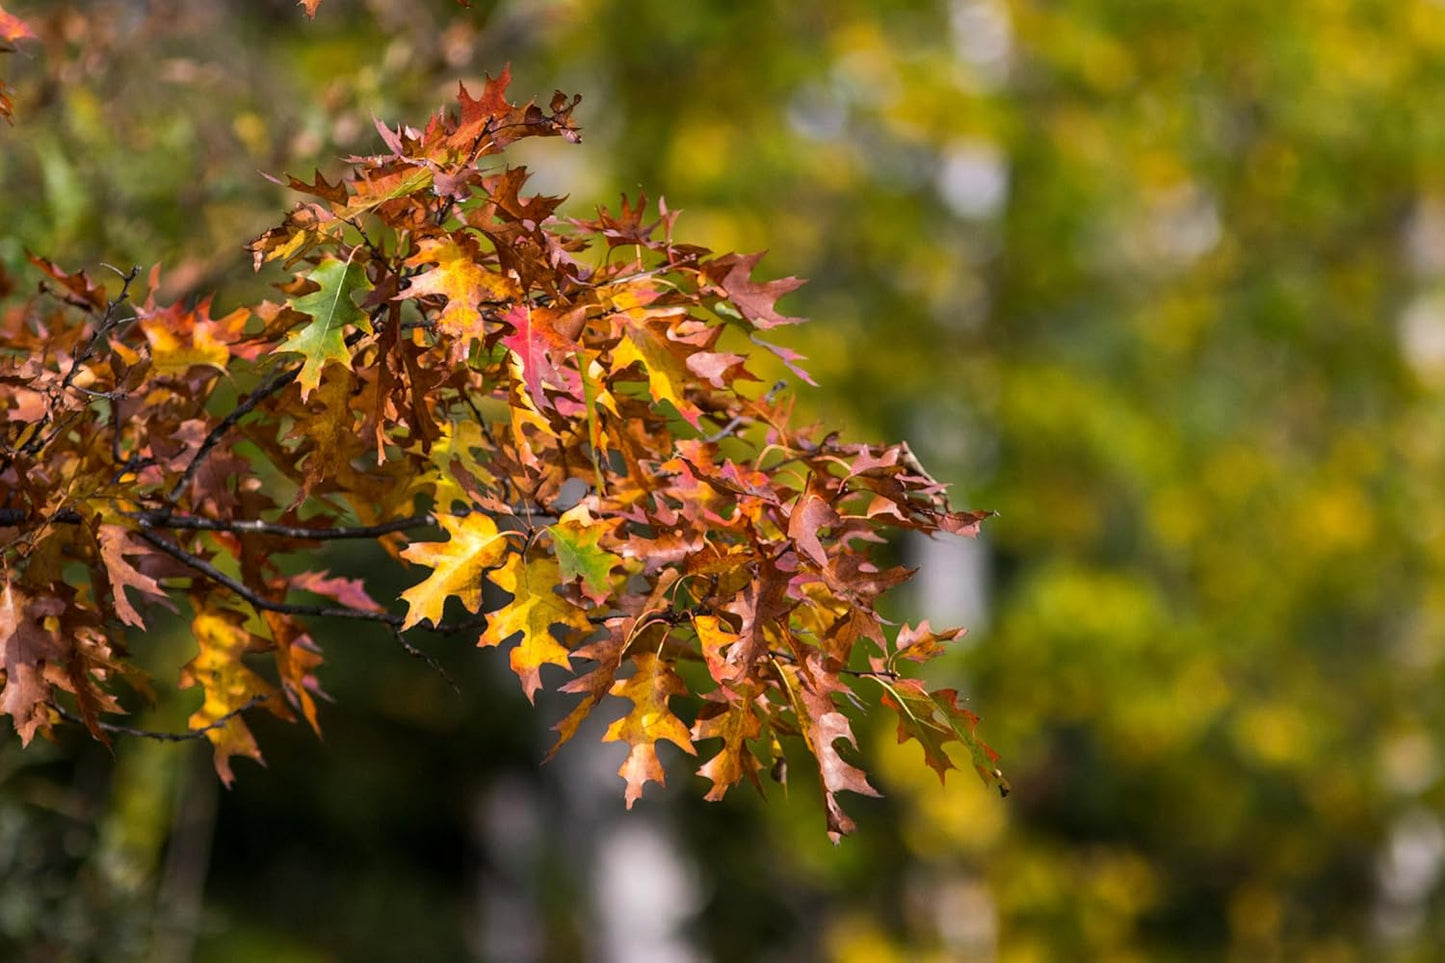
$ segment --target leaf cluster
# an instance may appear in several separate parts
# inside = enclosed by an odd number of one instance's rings
[[[836,794],[876,792],[846,755],[855,738],[842,707],[866,681],[898,715],[900,739],[917,738],[940,777],[954,765],[945,745],[960,742],[985,782],[1008,788],[955,691],[932,691],[900,670],[935,656],[960,630],[891,629],[876,611],[877,598],[913,573],[877,562],[872,550],[894,530],[974,536],[987,513],[958,511],[905,445],[844,444],[836,435],[793,426],[782,386],[766,389],[747,367],[758,347],[806,378],[797,355],[759,335],[798,322],[776,306],[800,281],[754,279],[759,254],[718,253],[673,239],[677,212],[641,197],[586,220],[560,215],[561,198],[524,193],[529,173],[497,156],[522,137],[580,138],[572,116],[579,99],[558,92],[544,105],[511,103],[506,72],[419,128],[378,124],[381,152],[351,159],[345,177],[286,180],[305,199],[249,246],[256,268],[276,261],[290,273],[279,298],[213,317],[211,303],[158,304],[156,271],[140,296],[134,269],[116,291],[37,256],[42,294],[0,314],[0,706],[25,740],[75,718],[101,740],[117,730],[119,681],[144,694],[150,685],[127,657],[125,628],[145,629],[147,606],[186,603],[197,650],[179,680],[204,694],[190,729],[214,744],[216,769],[229,784],[233,757],[262,758],[244,714],[260,710],[319,729],[317,619],[380,621],[404,639],[414,629],[473,634],[480,647],[503,647],[529,699],[543,686],[542,666],[571,674],[561,688],[581,700],[555,727],[560,747],[607,696],[631,703],[603,738],[629,747],[623,768],[628,806],[664,774],[658,741],[699,757],[714,800],[738,783],[785,777],[780,740],[797,737],[816,760],[833,838],[854,829]],[[403,596],[405,615],[376,602],[361,583],[286,564],[324,541],[372,539],[423,575]]]

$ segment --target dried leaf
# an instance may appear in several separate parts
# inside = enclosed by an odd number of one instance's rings
[[[155,551],[147,546],[129,544],[129,531],[119,525],[103,524],[99,530],[101,557],[111,583],[116,614],[124,623],[140,628],[145,628],[143,619],[130,602],[123,590],[128,586],[154,598],[168,602],[168,595],[152,577],[144,575],[123,559],[125,555],[152,555]]]

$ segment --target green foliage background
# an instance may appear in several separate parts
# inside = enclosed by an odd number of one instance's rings
[[[990,614],[953,662],[1017,791],[1003,802],[965,778],[944,786],[880,725],[864,741],[888,799],[856,802],[861,834],[832,850],[801,770],[790,798],[706,805],[681,764],[660,804],[703,881],[695,944],[715,959],[944,960],[1182,959],[1426,960],[1445,939],[1440,897],[1445,567],[1445,7],[1430,0],[738,0],[725,4],[606,0],[453,3],[327,0],[311,24],[286,1],[7,3],[45,36],[2,64],[16,88],[17,126],[0,134],[0,264],[25,288],[24,248],[72,266],[164,262],[174,296],[220,287],[223,301],[262,295],[239,247],[291,202],[254,171],[306,173],[373,144],[371,117],[420,123],[455,87],[511,62],[518,95],[581,91],[584,144],[526,144],[541,188],[570,195],[576,212],[642,187],[684,210],[678,233],[718,249],[769,250],[766,273],[812,279],[787,305],[816,322],[787,334],[824,388],[800,390],[801,405],[856,436],[906,437],[962,505],[1000,510],[988,531]],[[298,729],[260,732],[271,768],[247,771],[219,805],[200,914],[197,959],[456,959],[470,953],[470,801],[480,789],[516,779],[555,793],[557,774],[535,768],[560,703],[530,711],[484,653],[436,650],[464,685],[461,698],[385,642],[346,634],[327,644],[332,707],[320,747]],[[47,960],[145,954],[184,899],[166,890],[192,810],[205,828],[210,778],[183,749],[123,742],[114,756],[70,740],[21,754],[13,735],[0,742],[0,942]],[[563,808],[551,808],[528,882],[549,922],[545,959],[573,959],[593,944],[573,906]],[[146,643],[157,671],[184,660],[186,639],[172,631]],[[161,705],[147,722],[179,724],[187,707]],[[371,560],[337,555],[333,569],[361,572]],[[897,615],[927,616],[916,596]]]

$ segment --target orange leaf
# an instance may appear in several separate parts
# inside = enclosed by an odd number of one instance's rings
[[[695,722],[691,733],[694,739],[722,738],[723,744],[717,754],[697,770],[697,774],[712,780],[714,784],[705,798],[711,801],[721,800],[729,788],[745,777],[758,784],[756,773],[762,766],[747,745],[747,740],[757,737],[761,731],[761,722],[755,712],[751,698],[744,697],[724,703],[708,703]]]
[[[630,699],[635,703],[629,714],[611,724],[602,741],[625,741],[632,749],[618,772],[627,782],[625,797],[628,809],[641,796],[644,785],[650,781],[665,785],[665,773],[655,751],[656,740],[667,739],[690,754],[696,755],[687,726],[670,710],[669,696],[685,694],[688,690],[669,664],[648,651],[631,657],[638,668],[631,678],[615,682],[610,693]]]

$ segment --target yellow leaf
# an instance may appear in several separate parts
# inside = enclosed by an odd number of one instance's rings
[[[491,580],[515,597],[511,602],[489,615],[488,626],[478,642],[480,646],[497,646],[519,632],[523,635],[510,657],[511,666],[521,681],[525,693],[531,701],[540,685],[540,665],[551,664],[570,669],[569,651],[553,638],[549,628],[555,624],[585,632],[592,628],[583,610],[573,605],[554,591],[561,583],[560,569],[555,559],[548,557],[528,559],[514,553],[501,568],[489,574]]]
[[[656,402],[668,401],[692,426],[697,427],[702,411],[685,397],[686,386],[695,379],[686,367],[686,354],[683,347],[668,339],[665,330],[649,325],[627,324],[626,336],[613,350],[613,370],[618,371],[640,362],[647,375],[651,395]]]
[[[491,517],[481,514],[472,514],[464,517],[440,516],[438,522],[451,538],[445,543],[415,543],[402,552],[402,557],[414,563],[429,566],[434,570],[424,581],[401,593],[408,606],[408,613],[402,627],[404,631],[426,618],[437,624],[441,621],[445,599],[457,596],[470,612],[480,612],[484,570],[497,564],[506,550],[506,534],[499,532]]]
[[[177,304],[142,317],[137,323],[149,344],[153,368],[162,375],[181,375],[195,365],[209,366],[224,372],[232,356],[227,341],[237,338],[250,314],[246,309],[239,309],[220,319],[212,320],[209,316],[210,300],[206,300],[191,310]]]
[[[410,285],[399,297],[412,298],[430,295],[443,295],[448,301],[438,321],[438,328],[451,337],[462,339],[463,350],[472,337],[480,338],[484,335],[480,304],[515,300],[521,297],[521,288],[514,279],[483,266],[481,252],[469,237],[461,235],[461,240],[425,238],[419,242],[420,251],[405,262],[409,265],[436,264],[432,269],[413,278]]]
[[[242,657],[254,648],[251,633],[245,628],[241,614],[224,610],[200,612],[192,622],[192,631],[199,649],[198,654],[181,669],[179,688],[188,688],[199,685],[205,694],[203,704],[187,721],[192,730],[207,727],[244,706],[253,698],[274,696],[275,690],[269,683],[244,664]],[[223,782],[228,786],[235,780],[228,759],[239,754],[260,761],[262,757],[252,734],[238,714],[221,726],[207,730],[205,734],[214,747],[214,765]]]

